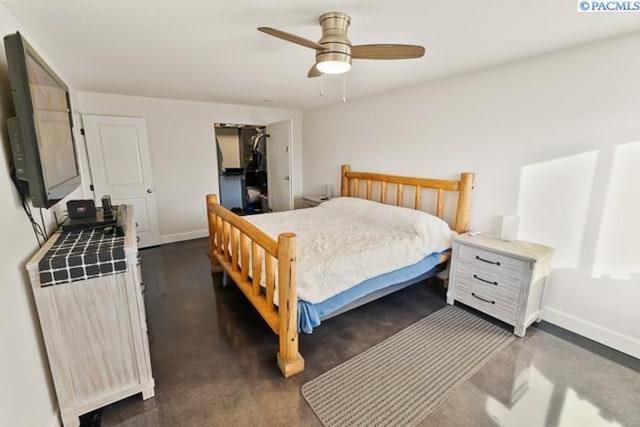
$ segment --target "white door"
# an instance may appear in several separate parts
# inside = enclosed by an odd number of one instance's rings
[[[145,120],[141,118],[88,115],[82,116],[95,198],[99,202],[103,195],[111,195],[112,205],[127,204],[134,205],[134,218],[139,247],[153,246],[160,243],[156,204],[155,190],[152,175],[148,141]]]
[[[291,119],[267,125],[266,131],[269,136],[266,143],[267,153],[267,172],[269,203],[272,210],[277,211],[289,210],[293,208],[292,187],[293,180],[292,173],[292,152],[292,126]]]

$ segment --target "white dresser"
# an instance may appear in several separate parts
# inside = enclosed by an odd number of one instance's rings
[[[481,311],[515,327],[514,332],[517,336],[524,336],[527,327],[532,323],[541,319],[544,292],[547,278],[550,272],[553,248],[533,243],[522,241],[507,242],[495,237],[483,235],[470,236],[465,234],[453,239],[452,254],[447,302],[452,305],[457,301]]]
[[[27,264],[29,274],[63,423],[66,426],[78,426],[80,415],[140,392],[144,400],[154,395],[154,382],[151,370],[145,311],[135,232],[131,206],[126,207],[124,243],[120,240],[120,255],[124,250],[124,260],[119,263],[126,263],[126,270],[93,278],[41,287],[40,262],[61,235],[55,233]]]

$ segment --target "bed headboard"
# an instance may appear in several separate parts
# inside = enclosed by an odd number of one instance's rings
[[[440,218],[444,219],[445,201],[445,191],[457,192],[457,198],[455,220],[451,227],[460,234],[469,230],[474,173],[460,173],[460,180],[446,180],[423,178],[406,177],[365,172],[352,172],[349,165],[342,165],[341,182],[341,196],[350,197],[359,197],[362,193],[367,200],[374,200],[375,183],[377,187],[378,199],[376,201],[403,206],[404,192],[407,187],[413,187],[413,208],[421,211],[423,192],[427,190],[435,191],[436,197],[435,210],[434,214]],[[395,203],[388,201],[388,192],[387,183],[396,186],[395,197]]]

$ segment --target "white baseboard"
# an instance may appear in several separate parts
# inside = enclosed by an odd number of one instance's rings
[[[203,230],[198,230],[187,232],[164,235],[163,234],[160,238],[162,244],[170,243],[201,238],[208,236],[208,228]]]
[[[546,307],[543,319],[550,323],[578,334],[619,351],[640,359],[640,340],[635,338],[601,326],[550,307]]]
[[[50,424],[51,427],[61,427],[61,424],[58,413],[57,412],[53,414],[52,422]]]

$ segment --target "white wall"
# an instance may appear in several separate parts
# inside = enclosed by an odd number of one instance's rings
[[[226,123],[264,125],[291,118],[293,122],[294,197],[299,198],[302,186],[302,112],[297,110],[151,98],[84,92],[79,92],[78,96],[82,112],[89,114],[131,116],[142,117],[146,119],[150,143],[151,159],[156,190],[161,239],[163,243],[207,236],[207,229],[205,207],[205,196],[209,193],[218,193],[218,176],[214,132],[214,122]]]
[[[2,280],[0,286],[0,426],[50,426],[58,424],[57,405],[34,301],[25,267],[26,262],[36,251],[38,246],[29,222],[22,209],[18,195],[10,180],[9,165],[11,153],[5,120],[15,114],[9,85],[5,53],[3,47],[0,51],[0,145],[0,217],[2,221],[2,230],[0,240],[0,276]],[[0,36],[19,31],[55,71],[55,61],[48,57],[37,45],[6,10],[4,6],[0,5]],[[43,215],[49,234],[53,231],[53,211],[61,218],[67,199],[85,197],[81,187],[50,210],[43,210]],[[72,88],[73,84],[56,70],[58,74]],[[40,220],[38,209],[33,208],[34,215]],[[72,103],[75,103],[75,92],[71,89]]]
[[[612,199],[611,194],[635,190],[624,197],[616,197],[618,210],[637,209],[639,173],[635,172],[635,185],[610,188],[617,180],[609,176],[624,176],[632,171],[628,166],[617,173],[614,159],[637,149],[632,142],[640,140],[640,33],[511,63],[406,89],[354,100],[348,103],[304,112],[304,193],[320,194],[323,184],[339,184],[339,164],[349,162],[354,170],[375,171],[407,175],[452,178],[462,171],[476,172],[472,227],[497,233],[501,215],[517,214],[523,219],[520,237],[556,247],[556,264],[548,287],[545,319],[640,358],[640,315],[637,306],[640,296],[640,256],[624,265],[627,274],[618,277],[594,272],[594,259],[606,238],[598,237],[605,224],[628,216],[603,219],[604,203]],[[627,230],[624,244],[631,250],[630,241],[639,237],[636,221],[629,220],[617,228]]]

